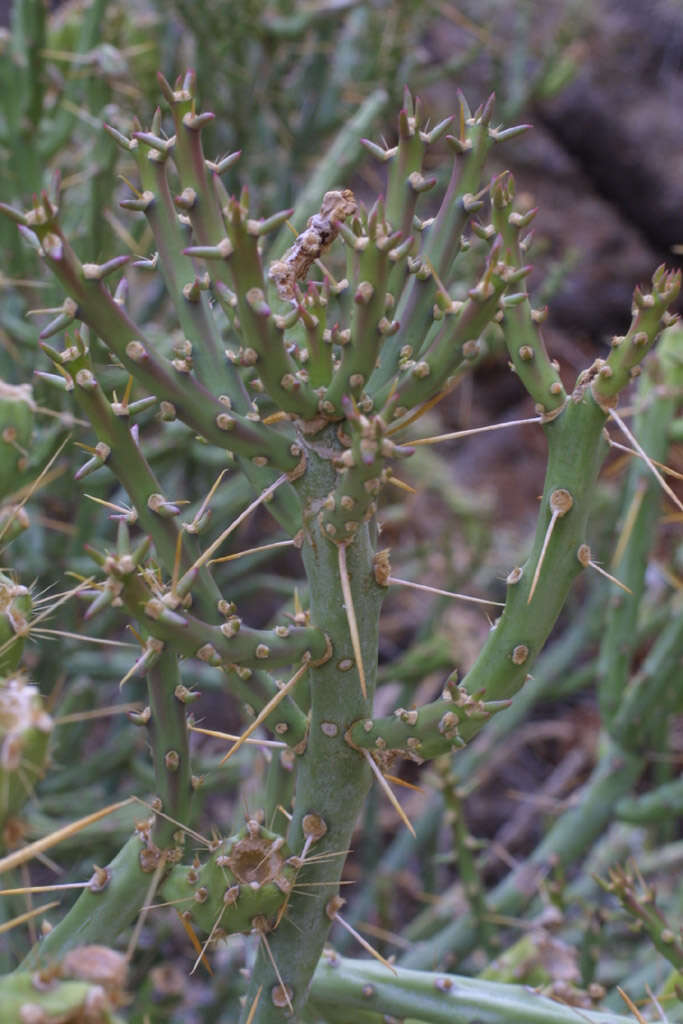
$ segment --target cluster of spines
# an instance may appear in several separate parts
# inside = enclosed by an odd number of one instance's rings
[[[192,866],[175,865],[164,882],[162,894],[165,899],[175,904],[186,919],[216,940],[229,933],[268,930],[284,907],[294,885],[301,863],[300,858],[294,856],[281,836],[264,828],[251,818],[239,833],[215,845],[204,864],[197,856]]]

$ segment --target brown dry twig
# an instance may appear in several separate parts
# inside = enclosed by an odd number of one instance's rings
[[[341,191],[329,191],[324,194],[320,210],[309,219],[305,230],[296,239],[280,260],[272,261],[269,270],[269,277],[276,285],[280,298],[287,300],[295,300],[295,286],[297,281],[304,279],[312,263],[321,256],[338,234],[338,225],[356,213],[357,205],[353,192],[348,188]]]

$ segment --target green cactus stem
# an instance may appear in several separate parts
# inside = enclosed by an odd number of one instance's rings
[[[631,681],[631,662],[635,643],[638,608],[646,586],[646,572],[649,564],[662,497],[659,485],[642,459],[634,458],[631,463],[623,496],[622,531],[629,522],[627,544],[617,542],[617,555],[611,571],[630,589],[630,594],[620,592],[612,595],[598,663],[600,707],[605,724],[618,741],[633,743],[638,737],[640,715],[624,714],[623,703],[628,692],[630,703],[636,698],[637,683]],[[651,459],[665,460],[668,444],[668,429],[676,408],[676,396],[667,392],[662,363],[657,352],[638,381],[637,393],[640,410],[634,419],[633,430]],[[657,696],[648,692],[647,700],[657,703]],[[624,732],[626,725],[631,730],[627,737]],[[649,315],[652,307],[645,306]],[[645,736],[641,741],[650,742]],[[638,309],[636,320],[642,311]]]
[[[108,401],[96,378],[89,350],[87,337],[79,333],[74,338],[74,344],[58,356],[53,353],[57,365],[68,373],[73,381],[74,395],[95,429],[101,447],[97,452],[98,465],[107,464],[125,487],[135,513],[131,515],[131,521],[138,521],[147,534],[153,538],[159,558],[169,576],[173,571],[178,545],[179,529],[176,520],[156,514],[150,505],[150,496],[161,493],[161,486],[131,433],[129,407],[120,407]],[[202,568],[197,575],[196,588],[204,614],[213,615],[220,593],[207,570]],[[199,553],[196,539],[185,532],[180,553],[179,568],[181,572],[187,570]]]
[[[485,693],[486,704],[508,699],[520,689],[557,618],[573,581],[583,568],[576,554],[586,538],[587,521],[595,482],[605,451],[601,435],[607,417],[585,387],[579,387],[562,411],[544,426],[549,448],[548,466],[535,540],[526,564],[509,572],[507,600],[502,615],[493,626],[488,640],[462,684],[471,697]],[[462,745],[480,730],[487,715],[472,715],[463,723],[460,709],[447,709],[441,701],[420,709],[414,722],[399,715],[375,723],[368,730],[362,721],[353,725],[349,738],[356,746],[377,749],[376,737],[386,740],[379,749],[401,749],[422,756],[421,747],[427,738],[429,756],[446,752],[453,744]],[[571,507],[566,515],[560,518],[549,543],[543,548],[552,514],[552,501],[557,492],[566,492],[571,497]],[[450,710],[455,716],[451,737],[440,725],[444,712]],[[398,748],[391,746],[396,740],[382,737],[382,729],[401,734]],[[542,552],[544,556],[533,596],[529,601],[532,583]],[[423,721],[426,732],[423,736],[420,729]]]
[[[599,882],[603,888],[617,897],[627,914],[642,925],[660,954],[668,960],[677,971],[683,970],[683,940],[666,918],[656,903],[654,889],[645,882],[636,865],[632,864],[627,869],[618,865],[610,869],[606,880]]]
[[[348,1011],[373,1011],[381,1015],[389,1014],[421,1021],[429,1020],[431,1024],[468,1024],[475,1020],[488,1024],[573,1024],[576,1020],[576,1009],[544,997],[527,987],[477,979],[462,976],[398,969],[395,975],[375,961],[347,960],[330,951],[324,958],[315,975],[311,992],[314,1005],[322,1007],[345,1007]],[[627,1024],[629,1018],[581,1008],[581,1017],[593,1024]],[[357,1020],[353,1014],[342,1020]]]
[[[112,589],[119,595],[132,615],[138,620],[144,632],[167,644],[184,657],[195,657],[216,667],[238,665],[250,668],[277,668],[301,659],[321,660],[330,657],[329,640],[321,630],[306,626],[276,627],[272,630],[256,629],[243,625],[231,613],[221,626],[210,625],[186,610],[181,603],[185,593],[168,591],[168,599],[157,587],[155,577],[150,586],[135,572],[136,564],[132,558],[109,558],[90,552],[96,559],[106,563],[109,576],[116,584]]]
[[[459,781],[453,770],[450,758],[443,757],[435,761],[435,768],[438,774],[439,786],[444,798],[446,817],[452,831],[454,852],[457,859],[458,868],[468,905],[476,923],[479,943],[489,955],[500,945],[500,938],[496,934],[494,924],[489,920],[484,882],[476,858],[477,842],[469,830],[463,797],[458,785]],[[523,980],[519,977],[511,980]]]
[[[371,749],[379,759],[389,760],[398,753],[420,762],[450,750],[457,750],[464,746],[463,731],[471,738],[492,715],[507,708],[510,701],[487,702],[472,696],[465,688],[447,684],[440,700],[411,710],[397,708],[393,715],[366,719],[353,724],[347,736],[348,742],[361,749]]]
[[[105,943],[130,926],[139,912],[149,891],[151,875],[159,865],[160,851],[152,841],[152,819],[138,823],[134,834],[124,845],[107,866],[96,871],[88,888],[83,891],[71,909],[41,940],[30,952],[23,965],[27,968],[47,965],[76,947],[93,943]]]
[[[616,810],[617,817],[623,821],[636,824],[654,823],[660,821],[674,820],[683,816],[683,777],[658,786],[656,790],[636,797],[626,796],[619,801]]]
[[[30,797],[37,781],[43,774],[46,766],[48,741],[52,728],[52,720],[45,710],[38,688],[28,682],[24,676],[16,674],[7,678],[0,679],[0,827],[4,829]],[[4,838],[0,838],[0,849],[5,845]]]
[[[260,949],[245,1006],[249,1006],[261,984],[266,997],[260,1000],[255,1022],[280,1022],[288,999],[298,1014],[306,1001],[309,982],[332,923],[326,908],[336,892],[343,864],[341,852],[349,847],[350,837],[370,782],[370,771],[364,759],[345,742],[345,733],[355,717],[366,717],[375,686],[379,612],[385,589],[376,584],[373,571],[373,546],[368,525],[361,526],[347,552],[348,573],[360,637],[360,647],[365,669],[368,699],[361,692],[357,664],[351,641],[339,574],[337,548],[322,529],[319,513],[320,503],[335,484],[334,455],[341,449],[335,433],[330,427],[313,441],[307,441],[308,471],[298,484],[304,503],[305,540],[302,554],[311,586],[311,623],[324,623],[332,644],[334,655],[321,666],[311,669],[311,717],[307,749],[297,759],[296,802],[287,842],[295,850],[301,849],[306,839],[308,816],[313,814],[323,823],[324,831],[315,844],[316,859],[302,867],[299,881],[312,887],[291,893],[286,915],[268,941],[287,993],[286,999],[269,957]],[[322,763],[334,763],[335,772],[327,777],[319,769]]]
[[[17,972],[0,979],[0,999],[7,1024],[22,1024],[26,1021],[35,1021],[41,1024],[77,1024],[86,1020],[91,1024],[123,1024],[123,1018],[114,1012],[106,991],[102,986],[85,981],[58,978],[49,984],[42,982],[40,978],[26,972]]]
[[[166,649],[162,651],[147,673],[150,716],[146,724],[155,761],[154,768],[160,807],[168,817],[157,816],[154,832],[154,842],[163,849],[174,844],[178,855],[182,854],[185,837],[180,826],[189,820],[192,791],[192,778],[185,705],[180,694],[181,681],[176,654]]]
[[[573,948],[563,941],[556,938],[546,929],[540,927],[519,939],[492,961],[478,976],[483,979],[531,986],[540,993],[552,996],[554,981],[566,986],[579,980],[577,957]],[[575,995],[580,996],[580,991],[576,988]],[[570,989],[563,989],[568,993]]]
[[[527,292],[522,279],[522,288],[515,293],[507,295],[503,301],[502,327],[512,366],[536,404],[536,411],[542,414],[551,414],[560,410],[566,401],[566,395],[559,373],[558,365],[549,359],[538,325],[543,318],[543,314],[532,310]],[[495,179],[491,189],[493,229],[502,237],[506,262],[519,269],[523,268],[526,244],[521,232],[528,227],[536,211],[532,210],[522,214],[513,208],[515,189],[514,178],[507,172]],[[656,331],[660,330],[658,317]]]
[[[607,404],[640,372],[640,365],[645,355],[652,347],[663,322],[666,327],[674,320],[668,310],[680,290],[680,276],[671,275],[663,264],[655,272],[652,279],[652,288],[644,292],[639,288],[635,290],[633,298],[633,319],[625,337],[613,337],[612,349],[607,360],[600,363],[593,386],[594,393],[598,401]]]
[[[231,933],[265,929],[269,931],[283,910],[293,887],[301,862],[294,856],[281,836],[264,828],[256,821],[250,820],[239,833],[215,845],[208,860],[189,867],[177,865],[171,871],[162,888],[163,898],[175,903],[185,919],[198,929],[216,939]]]
[[[209,441],[251,458],[258,458],[280,469],[293,470],[299,458],[289,451],[290,442],[273,431],[234,412],[227,414],[225,406],[192,376],[174,367],[170,360],[158,355],[140,327],[133,322],[103,283],[103,279],[123,266],[122,260],[108,265],[82,264],[61,232],[57,208],[44,193],[41,204],[27,214],[18,213],[0,203],[0,209],[18,221],[40,240],[40,249],[45,262],[62,284],[78,309],[78,315],[105,343],[140,383],[160,399],[171,403],[177,414]]]
[[[24,472],[27,466],[31,448],[35,408],[31,386],[26,384],[12,385],[0,379],[0,500],[16,491],[24,478]]]
[[[32,604],[30,593],[26,587],[16,582],[4,573],[0,572],[0,677],[16,671],[23,651],[25,638],[28,633]]]
[[[517,867],[487,895],[487,904],[491,913],[517,916],[536,894],[539,882],[546,874],[551,864],[568,867],[576,863],[602,833],[612,819],[616,802],[629,791],[642,772],[644,764],[644,758],[624,753],[607,741],[603,753],[581,794],[580,805],[571,808],[559,817],[531,856]],[[459,959],[477,945],[477,920],[469,913],[449,923],[426,941],[414,944],[413,949],[402,958],[402,965],[412,968],[427,968],[443,960]]]
[[[497,136],[489,126],[493,108],[493,96],[473,116],[460,94],[458,133],[446,137],[461,160],[455,160],[451,177],[437,213],[425,235],[420,253],[414,257],[411,274],[396,307],[395,315],[401,327],[383,347],[378,368],[374,371],[370,383],[373,392],[389,382],[398,368],[401,350],[419,353],[431,325],[433,304],[440,289],[438,282],[450,283],[453,265],[462,244],[463,232],[471,215],[484,205],[477,194],[481,187],[481,176],[486,154]],[[388,208],[393,211],[412,201],[412,196],[404,194],[401,201],[392,190],[388,198]],[[424,132],[420,137],[425,140]]]
[[[545,650],[533,679],[528,681],[506,710],[492,718],[478,738],[459,752],[456,768],[460,784],[465,788],[479,770],[484,770],[491,750],[496,749],[528,716],[538,701],[555,696],[559,680],[578,676],[581,684],[585,683],[584,674],[571,673],[571,668],[585,640],[586,630],[592,623],[597,630],[598,619],[596,613],[598,602],[596,594],[580,612],[562,637],[550,648]],[[433,796],[425,812],[416,824],[417,844],[407,829],[400,831],[392,841],[377,868],[371,881],[356,898],[348,916],[352,924],[369,914],[376,899],[381,879],[398,871],[409,857],[420,854],[438,826],[444,812],[443,796],[439,793]],[[421,918],[417,917],[415,924],[415,933],[407,936],[419,939]],[[347,940],[342,939],[337,942],[338,948]]]

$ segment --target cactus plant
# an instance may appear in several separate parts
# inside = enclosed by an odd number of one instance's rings
[[[134,263],[139,275],[159,272],[176,321],[169,333],[138,321],[127,306],[129,256],[82,263],[64,231],[56,198],[44,192],[28,212],[3,207],[67,293],[58,316],[41,330],[42,346],[54,369],[41,378],[72,397],[96,436],[78,480],[101,470],[112,473],[127,495],[127,504],[110,502],[117,525],[114,546],[89,551],[96,570],[82,587],[89,599],[86,621],[109,608],[122,608],[134,623],[141,650],[125,677],[146,676],[146,705],[130,717],[147,732],[154,765],[153,811],[61,921],[31,951],[27,965],[45,967],[85,944],[108,944],[160,895],[177,906],[205,944],[232,931],[254,933],[260,941],[240,1019],[249,1024],[294,1020],[346,1020],[349,1008],[366,1006],[365,1018],[406,1011],[431,1021],[467,1019],[477,1006],[490,1020],[569,1020],[567,1012],[486,980],[471,981],[461,1009],[447,1000],[461,983],[406,971],[378,980],[375,966],[321,958],[331,929],[346,927],[339,890],[344,857],[373,779],[391,793],[384,777],[395,763],[456,755],[519,695],[576,580],[591,564],[589,515],[610,421],[620,424],[616,403],[671,318],[681,279],[661,266],[647,290],[635,290],[632,327],[567,390],[547,353],[526,286],[529,210],[516,209],[512,176],[484,177],[487,152],[526,129],[495,127],[492,98],[472,113],[462,97],[456,116],[429,128],[421,104],[406,93],[395,147],[366,146],[389,170],[386,194],[367,209],[343,182],[324,193],[292,245],[267,248],[267,236],[288,221],[289,209],[260,220],[250,216],[248,191],[231,198],[219,178],[235,159],[205,160],[201,133],[213,116],[197,109],[192,73],[172,85],[159,78],[174,123],[168,133],[158,110],[148,131],[109,132],[134,164],[138,180],[121,206],[146,219],[155,251]],[[390,588],[400,586],[380,534],[379,505],[395,468],[433,437],[410,442],[410,428],[472,369],[487,331],[502,329],[512,368],[535,404],[532,421],[545,436],[549,455],[535,535],[527,558],[507,574],[505,602],[476,661],[460,682],[452,672],[439,699],[416,706],[375,709],[382,603]],[[202,782],[191,771],[189,733],[197,727],[187,710],[200,695],[183,681],[183,668],[194,661],[220,678],[221,689],[249,703],[254,719],[225,757],[237,754],[263,725],[276,743],[263,800],[268,830],[250,814],[245,831],[227,840],[202,840],[206,855],[189,856],[193,795]],[[248,627],[221,582],[226,543],[249,513],[264,505],[301,557],[308,591],[275,626]],[[531,876],[552,856],[561,864],[589,847],[642,770],[642,756],[629,740],[637,698],[626,722],[606,688],[605,716],[612,743],[589,783],[587,803],[558,822],[532,859]],[[192,492],[188,511],[151,465],[153,449],[179,423],[220,454],[221,476],[207,497]],[[254,498],[241,515],[212,529],[210,508],[224,470],[247,480]],[[480,936],[474,911],[412,953],[423,968]],[[442,139],[454,157],[444,194],[434,201],[424,162]],[[507,914],[530,893],[519,871],[489,906]],[[0,861],[5,870],[31,856],[31,846]],[[110,397],[111,363],[125,390]],[[658,654],[668,665],[677,640],[673,635]],[[474,282],[461,279],[461,266],[478,262]],[[46,340],[66,334],[61,349]]]
[[[6,846],[6,837],[12,833],[13,818],[30,796],[37,779],[42,775],[46,763],[49,734],[52,728],[52,720],[45,710],[38,689],[19,674],[0,680],[0,824],[3,830],[2,846]]]
[[[124,989],[126,980],[127,966],[123,955],[105,947],[83,946],[71,952],[47,971],[34,973],[18,972],[0,981],[3,1011],[7,1020],[48,1024],[76,1024],[80,1021],[87,1021],[93,1024],[118,1024],[122,1020],[114,1011],[125,999]]]
[[[9,27],[0,29],[0,192],[5,200],[22,203],[50,182],[74,199],[71,209],[79,215],[69,220],[69,229],[101,255],[112,247],[117,225],[101,212],[110,204],[116,149],[104,133],[92,131],[106,111],[109,120],[121,116],[117,104],[119,89],[142,88],[152,80],[157,57],[151,16],[129,18],[129,8],[103,0],[60,6],[60,10],[51,12],[44,0],[19,0],[9,6]],[[13,379],[18,372],[25,379],[28,366],[36,362],[35,330],[22,318],[30,305],[51,306],[55,295],[49,281],[40,279],[40,265],[29,248],[15,245],[15,234],[4,220],[0,226],[0,250],[2,254],[0,326],[6,337],[0,363],[0,375]],[[74,153],[87,160],[88,167],[72,175]]]

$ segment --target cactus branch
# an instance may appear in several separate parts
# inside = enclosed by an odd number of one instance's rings
[[[371,961],[360,961],[343,958],[331,952],[324,958],[315,974],[312,989],[313,1002],[323,1010],[340,1006],[356,1012],[369,1011],[382,1015],[398,1015],[418,1020],[429,1020],[431,1024],[466,1024],[473,1020],[484,1020],[491,1024],[576,1024],[576,1009],[541,996],[528,987],[481,980],[458,975],[440,974],[399,968],[395,977],[383,966]],[[581,1009],[581,1017],[592,1024],[628,1024],[630,1018]]]

